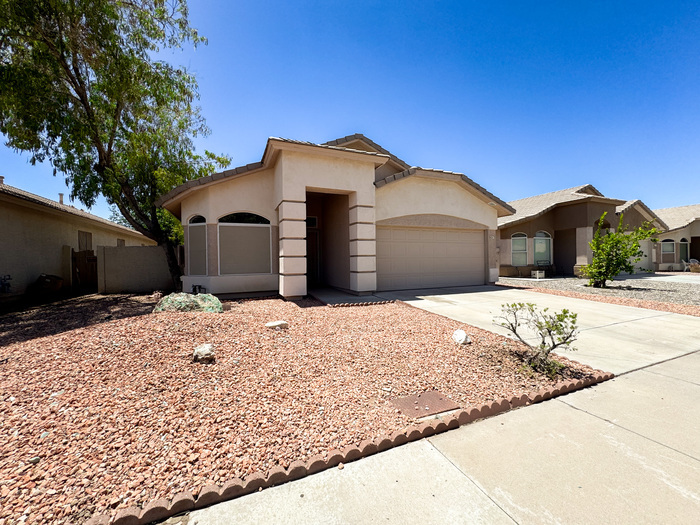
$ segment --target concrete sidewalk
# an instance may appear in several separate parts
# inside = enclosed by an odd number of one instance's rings
[[[577,352],[569,356],[607,371],[626,372],[613,380],[536,405],[525,407],[391,450],[287,484],[191,513],[188,525],[258,524],[289,523],[293,524],[520,523],[700,523],[700,340],[700,318],[591,302],[498,287],[474,287],[449,293],[379,294],[384,299],[397,298],[472,325],[495,330],[491,320],[504,302],[532,302],[558,310],[564,307],[577,311],[582,329]]]

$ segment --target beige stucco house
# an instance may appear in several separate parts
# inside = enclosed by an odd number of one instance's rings
[[[10,276],[10,292],[2,293],[4,297],[24,293],[29,285],[35,282],[41,274],[53,275],[63,278],[63,286],[71,286],[75,274],[73,252],[80,252],[86,256],[87,263],[96,263],[94,252],[98,246],[148,246],[157,244],[135,231],[62,203],[62,195],[58,202],[35,195],[4,183],[4,177],[0,177],[0,223],[2,230],[0,237],[0,277]]]
[[[589,246],[603,212],[607,212],[604,227],[617,227],[620,214],[624,214],[624,224],[632,229],[648,221],[662,231],[667,229],[666,224],[640,200],[620,200],[606,197],[591,185],[584,185],[508,202],[516,210],[515,214],[500,218],[498,222],[499,236],[500,276],[530,276],[532,270],[544,268],[557,275],[579,275],[581,266],[591,263],[592,254]],[[654,271],[655,253],[652,241],[644,241],[639,245],[645,256],[635,265],[640,271]]]
[[[657,270],[676,271],[684,269],[683,261],[687,262],[691,259],[700,260],[700,204],[653,210],[668,226],[668,231],[659,237],[661,242],[657,244]]]
[[[185,233],[185,273],[182,286],[186,292],[198,285],[213,293],[278,292],[284,297],[303,297],[311,287],[328,286],[360,294],[383,290],[482,284],[497,280],[497,219],[512,213],[512,208],[461,173],[412,167],[363,135],[358,134],[321,144],[270,137],[261,161],[184,184],[164,196],[159,203],[182,221]]]

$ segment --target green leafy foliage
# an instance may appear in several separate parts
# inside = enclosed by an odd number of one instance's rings
[[[540,311],[534,303],[522,303],[508,303],[501,305],[502,310],[501,315],[495,319],[496,324],[507,329],[521,342],[528,348],[526,360],[527,364],[536,371],[544,373],[551,377],[556,376],[563,366],[551,359],[550,355],[553,350],[560,347],[575,350],[571,345],[578,335],[577,320],[577,314],[565,309],[557,313],[550,313],[548,307]],[[539,338],[539,342],[530,342],[522,332],[522,328],[527,328],[534,334],[534,338]]]
[[[206,41],[189,25],[186,0],[110,0],[99,2],[88,0],[0,0],[0,128],[9,147],[30,153],[32,162],[48,160],[66,179],[73,197],[90,207],[101,194],[116,208],[131,227],[164,246],[174,280],[180,275],[172,242],[177,238],[172,217],[156,207],[157,199],[179,184],[207,175],[228,164],[228,159],[208,152],[200,155],[195,152],[193,138],[209,133],[195,101],[198,97],[196,79],[185,70],[152,58],[165,48],[180,47],[189,40],[195,46]]]
[[[639,242],[649,239],[656,242],[655,235],[659,233],[657,229],[646,223],[630,231],[624,226],[622,213],[620,217],[618,226],[616,230],[603,229],[603,225],[606,213],[603,213],[598,223],[598,227],[593,239],[589,244],[592,251],[592,263],[582,267],[582,274],[589,279],[589,285],[595,287],[606,287],[606,283],[622,272],[635,273],[634,263],[640,260],[644,254],[640,248]]]

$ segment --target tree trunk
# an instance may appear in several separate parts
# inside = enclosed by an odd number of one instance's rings
[[[182,274],[180,266],[177,259],[176,248],[169,240],[167,240],[159,245],[164,249],[165,253],[175,292],[181,291],[182,283],[180,278]]]

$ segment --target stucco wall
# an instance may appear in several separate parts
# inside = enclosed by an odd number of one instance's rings
[[[420,214],[433,214],[457,217],[478,223],[483,229],[497,230],[497,210],[476,197],[456,182],[415,175],[384,185],[376,190],[376,222],[397,217]]]
[[[277,225],[276,204],[273,199],[274,181],[274,170],[264,170],[239,177],[208,185],[189,195],[182,201],[181,210],[181,220],[183,225],[188,223],[189,219],[195,215],[202,215],[206,220],[206,224],[217,224],[219,218],[231,213],[246,212],[260,215],[271,221],[271,225]]]
[[[24,204],[24,201],[4,198],[0,200],[0,223],[2,227],[0,238],[0,275],[10,274],[12,278],[11,282],[11,293],[21,293],[43,273],[64,277],[64,285],[70,285],[71,278],[70,249],[78,250],[78,231],[92,232],[92,250],[101,245],[116,246],[118,239],[124,239],[126,246],[155,245],[153,241],[135,232],[119,229],[112,230],[109,226],[103,226],[96,222],[31,203]],[[70,247],[64,250],[63,246]]]
[[[111,247],[100,246],[97,250],[98,293],[151,293],[156,290],[169,291],[173,289],[173,284],[168,267],[164,249],[159,246],[149,246]]]

